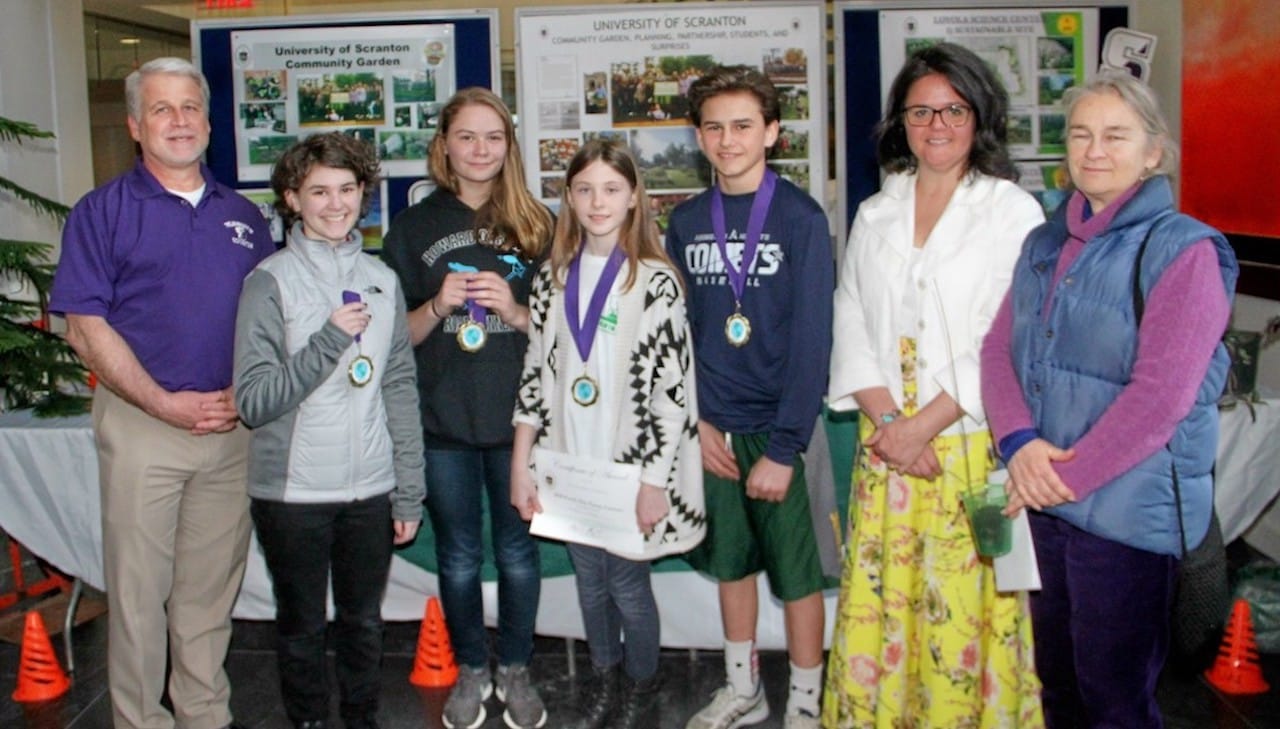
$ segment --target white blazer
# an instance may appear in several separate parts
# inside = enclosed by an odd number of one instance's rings
[[[860,204],[842,262],[834,306],[834,338],[828,396],[829,405],[836,410],[856,410],[853,392],[877,386],[887,387],[900,407],[904,399],[898,337],[908,330],[901,304],[907,285],[919,288],[921,295],[917,328],[918,403],[922,407],[944,390],[963,408],[966,433],[986,426],[980,391],[979,355],[981,343],[1010,284],[1012,271],[1027,233],[1045,218],[1035,198],[1010,181],[977,174],[966,177],[955,191],[921,251],[921,262],[913,279],[910,267],[914,236],[915,174],[890,174],[880,191]],[[944,434],[960,433],[959,422],[944,430]]]

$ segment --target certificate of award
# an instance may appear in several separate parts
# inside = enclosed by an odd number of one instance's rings
[[[640,466],[571,455],[535,447],[533,455],[536,486],[543,511],[534,515],[530,527],[531,534],[558,540],[598,547],[620,555],[642,555],[644,538],[636,523],[636,502],[640,484]]]

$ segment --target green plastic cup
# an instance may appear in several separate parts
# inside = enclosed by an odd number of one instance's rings
[[[1007,504],[1007,496],[1003,480],[997,483],[992,481],[962,496],[969,521],[978,555],[985,558],[999,557],[1010,553],[1012,544],[1012,521],[1002,513]]]

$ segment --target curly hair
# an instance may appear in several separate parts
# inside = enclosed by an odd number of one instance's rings
[[[287,230],[298,218],[298,213],[291,209],[285,199],[285,191],[297,193],[314,166],[318,165],[332,168],[349,170],[355,175],[356,181],[363,186],[360,217],[366,215],[370,210],[373,190],[380,177],[376,152],[369,143],[337,132],[311,135],[300,141],[285,151],[274,167],[271,177],[271,186],[276,196],[275,208],[284,220]]]
[[[958,45],[944,42],[920,49],[909,57],[891,85],[884,118],[876,125],[874,135],[877,141],[877,156],[881,167],[890,172],[908,172],[916,170],[918,161],[909,146],[903,117],[906,98],[912,85],[921,78],[934,74],[941,74],[971,108],[975,128],[966,171],[1016,181],[1019,177],[1007,150],[1008,94],[986,63],[970,50]]]

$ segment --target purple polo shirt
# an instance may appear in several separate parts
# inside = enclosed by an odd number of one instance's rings
[[[258,262],[275,251],[268,225],[256,206],[230,188],[217,183],[208,167],[200,166],[207,188],[197,207],[166,191],[139,160],[133,170],[88,193],[75,205],[64,227],[61,254],[50,295],[50,311],[58,315],[74,314],[102,316],[127,342],[145,370],[167,391],[216,391],[231,385],[235,317],[242,281]]]

